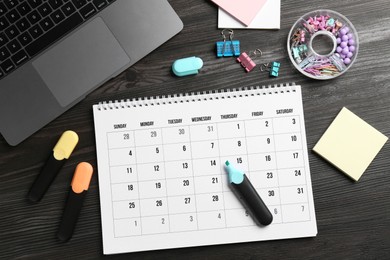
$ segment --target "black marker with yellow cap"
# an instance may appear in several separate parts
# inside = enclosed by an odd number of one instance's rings
[[[73,131],[64,131],[59,140],[53,149],[53,153],[49,157],[46,163],[43,167],[40,173],[34,182],[29,192],[28,197],[31,201],[36,202],[40,201],[52,182],[54,180],[58,173],[72,153],[77,144],[79,139],[77,134]]]
[[[81,210],[85,196],[89,187],[90,182],[93,174],[93,169],[92,165],[86,162],[82,162],[77,165],[71,184],[71,187],[63,214],[62,220],[60,224],[59,229],[57,236],[61,241],[67,241],[71,238]]]

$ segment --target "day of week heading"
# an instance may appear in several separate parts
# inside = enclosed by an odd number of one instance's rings
[[[175,124],[182,123],[182,119],[168,119],[168,124]]]
[[[224,114],[226,115],[221,115],[221,119],[226,119],[237,118],[238,114]]]
[[[262,116],[263,115],[263,111],[255,111],[257,112],[252,112],[252,116],[254,117],[257,116]]]
[[[209,121],[211,120],[211,116],[204,116],[200,117],[194,117],[192,118],[192,122],[205,121]]]
[[[293,109],[280,109],[275,111],[277,112],[275,113],[280,114],[284,114],[293,113]]]
[[[114,129],[117,129],[126,128],[126,124],[114,124]]]
[[[140,125],[141,127],[146,126],[153,126],[154,125],[154,121],[148,121],[144,122],[140,122]]]

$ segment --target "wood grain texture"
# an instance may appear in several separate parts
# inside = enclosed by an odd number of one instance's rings
[[[324,1],[314,0],[282,1],[281,30],[235,30],[235,38],[241,41],[242,50],[252,50],[259,47],[263,52],[262,61],[280,60],[282,64],[279,77],[274,79],[258,72],[245,73],[233,59],[216,59],[213,44],[220,39],[220,31],[217,27],[217,7],[208,0],[171,0],[170,2],[183,21],[184,27],[183,31],[133,66],[92,93],[84,100],[33,135],[17,147],[11,147],[0,137],[0,259],[26,258],[47,259],[67,258],[78,259],[92,259],[103,258],[97,174],[93,178],[73,238],[65,244],[57,241],[55,237],[74,168],[79,161],[88,161],[96,168],[96,156],[92,112],[92,105],[100,101],[200,91],[295,82],[302,85],[308,147],[319,236],[313,238],[295,239],[166,250],[109,256],[110,259],[126,258],[139,259],[238,259],[303,259],[390,259],[390,148],[387,142],[358,183],[354,183],[333,167],[311,151],[313,147],[340,109],[345,106],[386,135],[390,136],[390,46],[390,8],[387,0]],[[337,79],[326,81],[317,81],[303,77],[289,61],[286,46],[287,36],[292,25],[303,14],[318,9],[330,9],[344,14],[355,26],[359,34],[360,48],[357,60],[348,72]],[[39,204],[29,204],[25,198],[30,187],[61,133],[67,129],[71,129],[80,134],[80,142],[76,150]],[[199,75],[181,78],[173,77],[170,71],[171,63],[176,59],[193,55],[201,57],[205,64]]]

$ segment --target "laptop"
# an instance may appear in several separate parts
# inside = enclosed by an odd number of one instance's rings
[[[0,132],[10,145],[17,145],[45,125],[79,102],[88,94],[108,80],[114,77],[142,58],[182,30],[183,24],[167,0],[28,0],[5,0],[0,3]]]

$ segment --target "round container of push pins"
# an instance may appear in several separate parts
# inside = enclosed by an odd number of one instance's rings
[[[324,80],[335,78],[345,73],[352,65],[356,59],[358,53],[359,47],[358,35],[353,25],[346,17],[339,13],[331,10],[317,10],[306,14],[299,18],[292,27],[288,35],[287,46],[290,59],[294,66],[304,75],[313,79]]]

